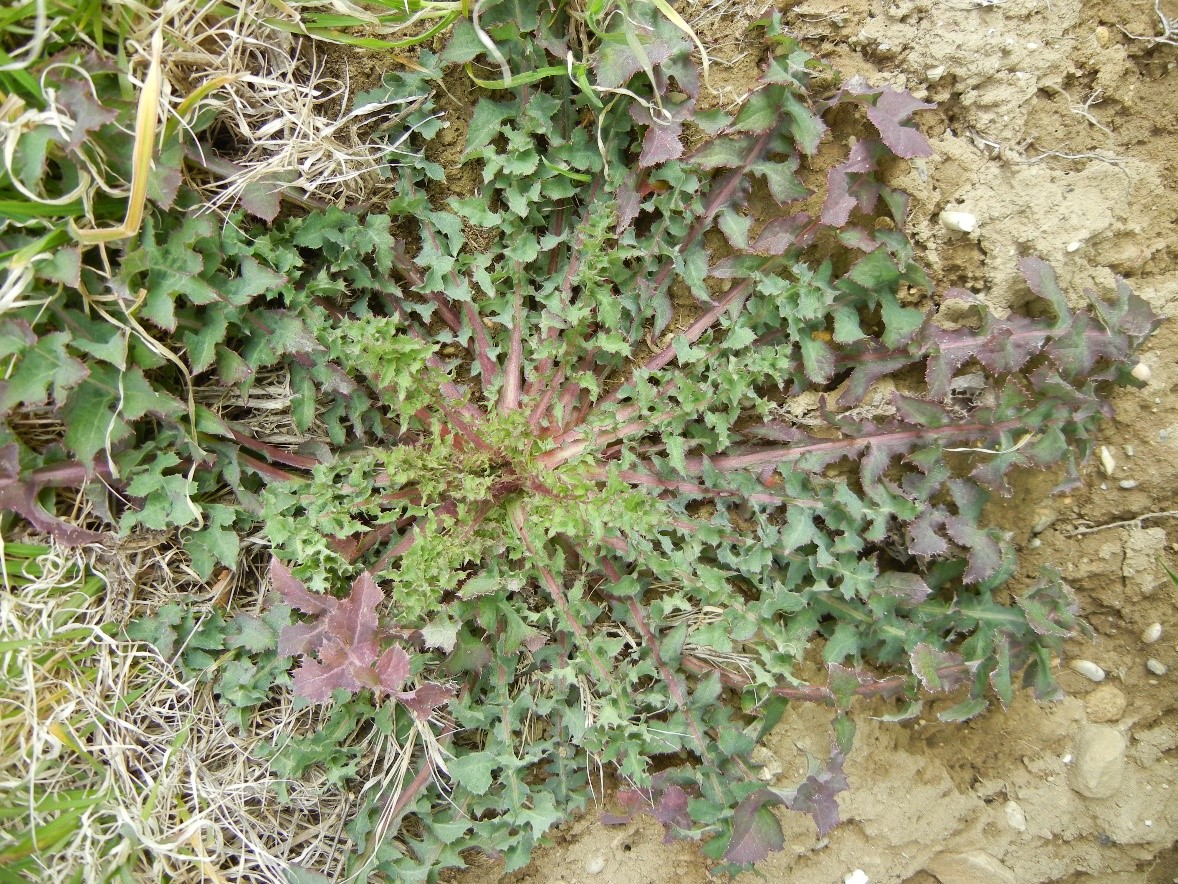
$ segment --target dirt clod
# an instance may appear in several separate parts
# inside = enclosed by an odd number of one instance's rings
[[[1127,700],[1123,692],[1113,685],[1102,685],[1087,695],[1084,700],[1088,720],[1093,723],[1107,723],[1119,721],[1126,708]]]
[[[932,874],[943,884],[1016,884],[1017,880],[1012,872],[993,856],[980,850],[963,853],[940,853],[925,869]]]
[[[1126,740],[1115,728],[1099,725],[1088,725],[1081,729],[1077,737],[1075,755],[1070,777],[1072,788],[1081,794],[1091,798],[1109,798],[1117,793],[1123,780],[1126,752]]]

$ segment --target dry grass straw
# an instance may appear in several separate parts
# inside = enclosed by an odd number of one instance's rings
[[[233,4],[168,0],[155,10],[131,0],[113,0],[140,13],[141,20],[159,22],[169,47],[164,54],[165,100],[178,121],[212,108],[219,128],[219,156],[206,143],[199,158],[213,174],[215,183],[203,185],[211,206],[228,207],[250,195],[250,189],[279,190],[297,198],[352,208],[390,192],[392,181],[381,172],[389,166],[389,140],[373,136],[396,123],[402,114],[418,105],[422,96],[404,96],[350,110],[351,90],[346,72],[343,81],[324,75],[324,57],[314,42],[267,26],[263,20],[282,8],[269,0],[237,0]],[[145,47],[147,36],[127,41],[129,46]]]
[[[208,408],[221,419],[239,424],[254,438],[267,443],[282,446],[296,446],[309,442],[328,442],[329,436],[322,415],[332,404],[328,397],[321,397],[317,404],[316,418],[306,433],[302,432],[295,426],[292,405],[295,396],[289,373],[285,368],[277,366],[259,370],[244,394],[238,387],[206,383],[194,390],[196,402]]]
[[[178,598],[194,599],[199,612],[228,597],[235,610],[257,610],[261,604],[261,554],[240,567],[226,587],[211,590],[197,581],[169,538],[143,538],[113,554],[53,549],[36,561],[42,572],[29,581],[9,573],[0,600],[0,809],[0,857],[19,849],[19,835],[30,828],[52,833],[54,821],[66,818],[65,833],[55,832],[54,843],[38,843],[29,877],[38,881],[101,881],[120,872],[128,880],[288,882],[283,870],[294,864],[340,879],[350,847],[342,828],[356,813],[363,797],[328,785],[321,779],[279,783],[258,754],[262,743],[319,729],[322,712],[295,708],[284,690],[252,719],[247,733],[239,733],[224,722],[210,684],[178,681],[174,667],[147,645],[119,640],[120,625]],[[366,738],[359,777],[374,789],[385,789],[401,748],[376,735]],[[105,573],[104,580],[82,578],[91,566]],[[289,797],[281,806],[276,798],[280,784]]]

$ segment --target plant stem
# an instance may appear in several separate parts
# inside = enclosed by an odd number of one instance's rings
[[[504,370],[505,380],[501,396],[501,408],[504,412],[519,410],[522,385],[523,336],[524,317],[523,312],[523,268],[521,262],[515,262],[515,274],[516,278],[513,301],[513,322],[508,357]]]
[[[607,689],[614,683],[609,669],[593,650],[588,633],[583,625],[573,617],[567,598],[551,570],[537,563],[536,567],[545,585],[568,625],[585,649],[595,670],[600,678],[603,689]],[[538,562],[538,557],[527,531],[524,513],[517,507],[512,510],[510,517],[520,539],[531,557]]]
[[[729,671],[685,653],[681,659],[684,667],[698,674],[719,673],[722,682],[735,689],[742,690],[753,685],[753,681],[749,677]],[[836,704],[836,698],[830,688],[822,686],[795,687],[791,686],[777,686],[770,689],[770,693],[787,699],[808,702],[815,702],[831,705]],[[854,692],[858,697],[886,697],[903,692],[911,681],[910,676],[895,676],[859,685]],[[964,673],[972,674],[971,664],[964,663],[939,667],[936,671],[938,675],[951,680]]]
[[[844,451],[849,452],[868,446],[928,439],[937,437],[950,438],[976,438],[978,434],[993,435],[1006,430],[1023,428],[1023,424],[1015,419],[994,424],[949,425],[944,427],[879,433],[863,438],[847,438],[796,446],[780,446],[763,449],[739,455],[733,455],[711,459],[710,463],[713,468],[720,471],[749,470],[795,460],[807,454]],[[687,467],[690,472],[700,472],[703,468],[703,458],[687,458]]]

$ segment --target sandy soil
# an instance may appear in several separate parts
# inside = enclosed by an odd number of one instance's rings
[[[902,724],[880,723],[863,708],[855,751],[846,768],[852,788],[840,800],[844,824],[822,842],[808,817],[785,815],[786,848],[761,866],[762,880],[835,884],[859,868],[876,884],[1083,882],[1150,884],[1178,881],[1178,591],[1161,570],[1160,560],[1178,564],[1178,335],[1173,322],[1164,325],[1142,354],[1153,375],[1145,390],[1122,392],[1100,438],[1117,462],[1111,477],[1090,463],[1083,492],[1050,499],[1054,476],[1024,475],[1014,497],[991,506],[992,522],[1012,532],[1022,547],[1023,581],[1049,563],[1063,569],[1097,635],[1070,644],[1069,658],[1093,660],[1109,673],[1100,686],[1066,669],[1060,674],[1068,699],[1040,705],[1027,697],[964,726],[941,726],[934,716]],[[919,116],[936,154],[899,171],[898,182],[913,194],[911,231],[938,286],[965,285],[1001,310],[1029,296],[1015,270],[1017,257],[1034,254],[1049,259],[1072,290],[1107,290],[1118,273],[1164,317],[1178,313],[1178,47],[1130,38],[1160,33],[1158,14],[1147,0],[805,0],[784,5],[787,18],[809,48],[844,72],[910,90],[938,107]],[[693,844],[662,844],[662,829],[649,820],[607,829],[590,816],[565,826],[528,869],[507,877],[489,859],[456,880],[521,884],[694,884],[712,879]],[[756,46],[740,36],[758,5],[736,4],[699,15],[696,26],[726,67],[720,89],[738,95],[755,75]],[[822,754],[829,738],[828,712],[796,707],[769,740],[785,783],[796,783],[804,773],[804,747]],[[937,220],[946,207],[971,212],[981,222],[973,235],[950,232]],[[1155,622],[1165,629],[1158,643],[1144,644],[1141,632]],[[1159,677],[1145,667],[1150,657],[1175,671]],[[1163,13],[1178,19],[1178,2],[1163,0]]]

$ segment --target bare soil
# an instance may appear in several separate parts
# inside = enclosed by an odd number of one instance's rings
[[[1059,677],[1069,697],[1057,703],[1037,703],[1027,696],[966,725],[941,725],[932,706],[922,719],[900,724],[878,722],[863,708],[841,807],[844,823],[823,841],[807,817],[785,814],[786,849],[738,880],[836,884],[858,868],[875,884],[1086,882],[1160,884],[1178,881],[1178,590],[1162,571],[1163,560],[1178,567],[1178,333],[1169,321],[1142,354],[1153,375],[1145,389],[1120,392],[1100,438],[1117,464],[1108,476],[1094,457],[1080,492],[1050,498],[1057,476],[1023,475],[1013,497],[991,506],[990,521],[1013,533],[1021,548],[1021,581],[1032,580],[1043,565],[1055,565],[1075,590],[1096,638],[1071,642]],[[913,194],[910,230],[939,289],[965,285],[999,310],[1018,307],[1030,294],[1015,270],[1018,258],[1034,254],[1050,261],[1071,291],[1110,291],[1119,274],[1164,317],[1178,311],[1178,47],[1130,37],[1160,34],[1159,17],[1148,0],[787,0],[782,12],[808,48],[846,74],[906,89],[938,106],[919,115],[936,153],[897,171],[897,182]],[[479,863],[457,880],[514,884],[695,884],[713,879],[694,844],[663,844],[661,827],[647,819],[608,829],[592,814],[565,826],[526,870],[507,876],[491,859]],[[719,102],[739,99],[756,76],[757,43],[744,35],[762,4],[696,5],[696,26],[715,55]],[[829,742],[829,712],[796,706],[769,740],[784,785],[804,776],[806,748],[821,756]],[[972,236],[948,230],[938,220],[945,208],[974,213],[980,224]],[[1108,673],[1099,686],[1065,667],[1077,658],[1093,661]],[[1141,632],[1156,622],[1164,629],[1160,642],[1145,644]],[[1159,676],[1145,667],[1151,657],[1173,671]],[[1162,0],[1163,14],[1178,19],[1178,2]]]

